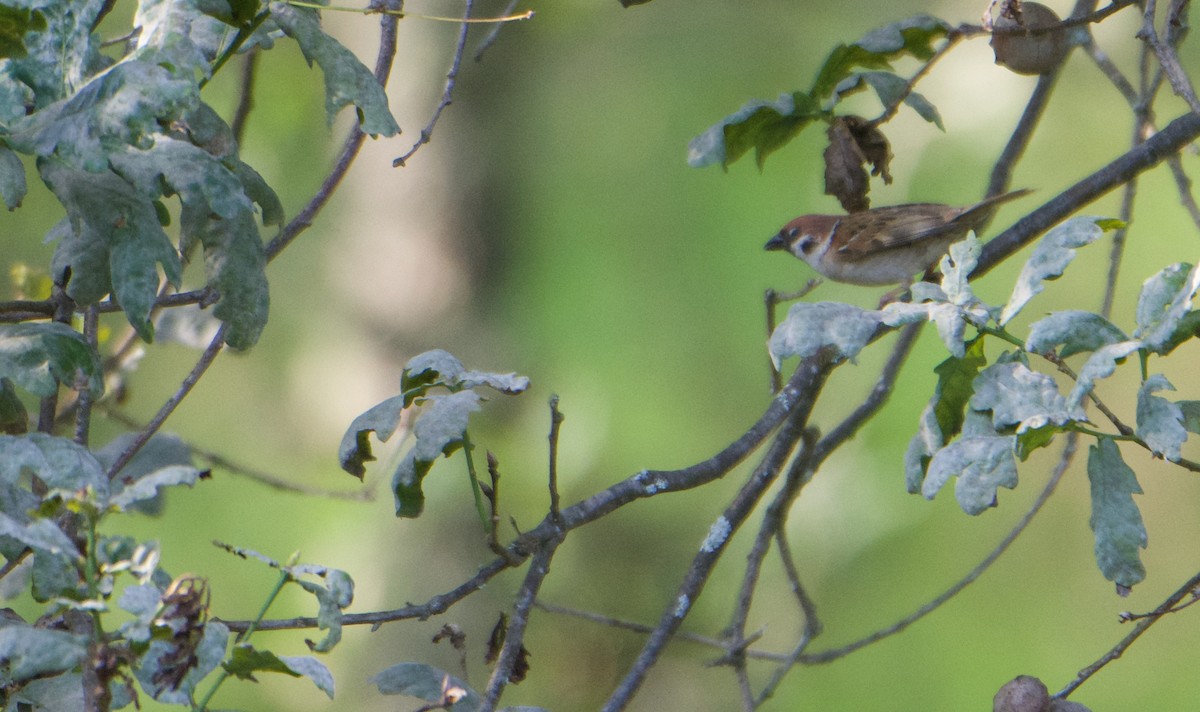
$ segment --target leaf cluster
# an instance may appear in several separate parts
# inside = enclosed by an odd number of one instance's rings
[[[1154,456],[1195,470],[1196,465],[1182,460],[1181,449],[1190,432],[1197,433],[1198,400],[1172,401],[1156,393],[1175,389],[1162,374],[1149,374],[1150,358],[1167,356],[1181,344],[1200,335],[1194,302],[1200,285],[1200,270],[1186,263],[1172,264],[1146,280],[1139,297],[1132,334],[1096,313],[1074,310],[1054,312],[1032,324],[1024,341],[1013,336],[1004,328],[1044,287],[1044,282],[1060,277],[1077,251],[1120,223],[1076,217],[1044,236],[1023,268],[1009,299],[1003,306],[989,306],[976,297],[967,280],[975,266],[980,246],[973,236],[951,248],[941,264],[941,284],[919,283],[913,287],[913,301],[894,303],[873,311],[837,303],[796,304],[770,338],[770,353],[776,361],[792,356],[807,356],[831,346],[840,358],[851,359],[885,329],[915,322],[932,321],[951,355],[937,367],[938,382],[904,458],[908,490],[931,499],[953,478],[957,502],[967,514],[977,515],[997,505],[997,490],[1018,485],[1018,463],[1065,432],[1081,433],[1096,440],[1089,452],[1088,474],[1091,482],[1096,558],[1102,574],[1124,592],[1146,577],[1139,552],[1148,543],[1145,527],[1132,495],[1141,493],[1134,471],[1125,464],[1117,442],[1134,442]],[[1131,356],[1137,356],[1141,376],[1133,429],[1105,409],[1095,388]],[[1085,406],[1094,401],[1110,420],[1116,432],[1096,430]],[[1035,369],[1036,361],[1070,376],[1075,383],[1065,395],[1052,375]],[[984,346],[990,338],[1007,348],[989,363]],[[1077,373],[1065,365],[1064,358],[1087,355]]]

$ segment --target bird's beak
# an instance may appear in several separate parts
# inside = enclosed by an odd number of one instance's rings
[[[781,233],[778,233],[765,243],[764,249],[769,251],[776,250],[787,250],[789,247],[787,240],[783,237]]]

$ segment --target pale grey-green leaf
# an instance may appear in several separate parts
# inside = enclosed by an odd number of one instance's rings
[[[813,354],[826,346],[833,346],[840,358],[853,359],[870,340],[880,323],[880,312],[869,311],[847,304],[832,302],[802,303],[791,306],[785,320],[776,328],[769,341],[769,352],[776,366],[784,359],[794,356],[804,358]]]
[[[1108,345],[1097,349],[1089,358],[1077,375],[1075,385],[1067,398],[1068,405],[1073,408],[1079,406],[1088,393],[1094,388],[1096,381],[1106,378],[1114,372],[1120,360],[1122,360],[1141,348],[1142,344],[1140,340],[1131,340]]]
[[[970,402],[971,408],[978,411],[991,411],[993,425],[999,429],[1015,425],[1018,433],[1049,424],[1060,425],[1073,421],[1086,420],[1086,414],[1075,405],[1068,404],[1066,399],[1059,393],[1057,385],[1053,378],[1032,370],[1020,362],[995,363],[982,371],[974,382],[974,393]]]
[[[68,671],[84,660],[87,652],[87,642],[85,638],[62,631],[39,628],[21,624],[12,624],[0,628],[0,658],[5,664],[5,678],[14,681],[24,681],[38,676]]]
[[[366,134],[388,136],[396,135],[400,130],[390,111],[386,94],[372,72],[363,65],[354,54],[322,30],[318,13],[312,9],[298,7],[282,2],[271,2],[270,7],[272,19],[287,35],[296,41],[309,64],[317,63],[324,73],[327,117],[330,124],[341,108],[352,104],[358,108],[361,128]]]
[[[1031,325],[1026,345],[1027,350],[1034,353],[1047,353],[1058,348],[1058,356],[1065,358],[1077,353],[1094,351],[1104,346],[1129,340],[1122,330],[1100,315],[1085,311],[1070,310],[1055,312]]]
[[[1179,323],[1191,310],[1196,291],[1200,288],[1200,269],[1183,262],[1166,268],[1145,282],[1137,306],[1137,328],[1134,335],[1141,339],[1147,349],[1160,353],[1169,344]]]
[[[944,437],[936,417],[935,401],[927,403],[920,416],[917,432],[913,436],[906,451],[904,460],[906,489],[911,495],[920,492],[926,473],[926,468],[929,460],[944,444]]]
[[[1001,313],[999,320],[1000,325],[1007,324],[1030,300],[1044,289],[1043,281],[1058,278],[1074,258],[1077,248],[1090,244],[1103,235],[1103,229],[1096,223],[1097,217],[1079,217],[1067,221],[1048,232],[1038,243],[1029,259],[1023,267],[1013,292]]]
[[[339,446],[338,457],[343,469],[361,478],[365,473],[364,463],[375,459],[371,451],[368,434],[374,432],[381,442],[385,442],[392,436],[399,424],[404,404],[404,396],[395,396],[385,400],[356,417],[344,434]]]
[[[26,323],[0,326],[0,378],[6,378],[37,396],[46,397],[56,394],[60,385],[72,390],[76,385],[80,377],[94,396],[103,393],[103,374],[99,356],[83,336],[68,325],[56,322]]]
[[[334,697],[335,685],[333,675],[326,666],[315,658],[308,656],[299,657],[287,656],[278,656],[280,660],[290,669],[294,672],[309,679],[332,700]]]
[[[1181,456],[1181,448],[1187,437],[1187,431],[1183,425],[1184,415],[1179,405],[1159,396],[1152,395],[1159,390],[1175,390],[1163,375],[1155,374],[1146,379],[1139,390],[1136,413],[1137,419],[1137,434],[1150,448],[1153,453],[1171,461],[1178,461]]]
[[[17,154],[6,146],[0,145],[0,198],[10,211],[19,206],[25,196],[27,188],[23,164]]]
[[[0,512],[0,536],[9,537],[36,551],[45,552],[52,554],[65,554],[78,559],[80,554],[74,543],[53,521],[46,519],[38,519],[25,523]]]
[[[980,436],[965,436],[951,443],[937,452],[930,462],[921,493],[930,500],[951,477],[957,477],[955,496],[960,506],[967,514],[976,515],[996,505],[997,487],[1015,488],[1017,481],[1016,461],[1013,453],[1015,436],[984,435]]]
[[[380,693],[386,695],[405,695],[431,702],[440,702],[447,687],[459,688],[464,692],[464,696],[455,706],[456,710],[461,704],[464,710],[475,710],[482,701],[478,694],[462,680],[442,670],[423,663],[401,663],[383,670],[369,680],[376,685]]]
[[[1134,472],[1123,460],[1115,442],[1108,438],[1103,438],[1089,448],[1088,474],[1091,487],[1092,513],[1089,523],[1095,535],[1095,555],[1100,569],[1105,578],[1124,588],[1131,587],[1144,579],[1145,570],[1138,551],[1147,546],[1148,539],[1140,512],[1131,495],[1142,493]]]

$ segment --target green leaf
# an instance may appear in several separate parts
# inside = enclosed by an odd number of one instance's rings
[[[1200,400],[1184,400],[1176,403],[1180,408],[1183,419],[1182,424],[1188,432],[1200,434]]]
[[[54,155],[74,168],[94,173],[106,171],[110,150],[115,146],[144,144],[148,136],[161,132],[161,126],[179,119],[198,102],[198,88],[194,79],[175,76],[167,69],[153,62],[128,59],[93,79],[74,94],[15,122],[6,140],[13,149],[45,158]]]
[[[1028,428],[1017,435],[1016,454],[1021,461],[1025,461],[1036,450],[1048,446],[1053,440],[1055,435],[1063,431],[1064,427],[1053,424],[1048,424],[1037,428]]]
[[[416,398],[424,396],[432,387],[441,386],[453,391],[481,386],[487,386],[506,395],[516,395],[529,389],[529,378],[512,373],[503,374],[466,369],[458,359],[448,352],[436,349],[415,356],[408,361],[402,373],[401,388],[405,398],[404,407],[410,405]]]
[[[23,57],[29,54],[23,39],[27,32],[43,32],[47,27],[45,16],[40,11],[3,5],[0,9],[0,58]]]
[[[759,100],[750,101],[737,111],[723,119],[688,143],[688,165],[695,168],[716,164],[726,167],[737,160],[751,149],[755,150],[757,164],[761,170],[768,155],[789,142],[812,121],[822,115],[820,108],[806,93],[796,92],[782,95],[774,102]]]
[[[826,346],[833,346],[840,359],[852,359],[865,347],[877,330],[881,322],[881,312],[868,311],[848,304],[834,302],[800,303],[790,306],[787,317],[773,332],[769,341],[769,353],[777,368],[782,360],[794,356],[804,358],[816,353]]]
[[[1176,390],[1162,374],[1155,374],[1146,379],[1139,390],[1136,413],[1137,421],[1137,434],[1150,448],[1153,454],[1171,461],[1178,461],[1181,456],[1181,448],[1187,437],[1187,431],[1183,425],[1184,415],[1179,405],[1159,396],[1152,395],[1159,390]]]
[[[11,212],[20,205],[27,191],[24,167],[18,155],[6,146],[0,145],[0,198]]]
[[[917,112],[920,117],[945,131],[940,115],[935,106],[922,95],[914,91],[906,93],[909,81],[891,72],[876,72],[855,73],[840,82],[833,91],[838,101],[862,89],[864,85],[869,86],[875,91],[882,105],[887,109],[902,101]]]
[[[350,576],[344,571],[321,566],[305,565],[288,567],[288,571],[293,574],[298,585],[314,595],[318,601],[319,607],[317,619],[319,630],[329,630],[324,639],[316,643],[306,641],[311,649],[317,652],[330,652],[341,639],[343,612],[353,601],[354,583]],[[323,582],[319,583],[300,578],[303,574],[317,575]]]
[[[279,673],[295,677],[307,677],[332,699],[334,695],[334,680],[327,667],[315,658],[307,657],[278,656],[273,652],[256,649],[248,643],[242,643],[234,646],[229,660],[221,665],[225,670],[239,679],[255,681],[254,672],[268,672]]]
[[[331,123],[339,110],[348,105],[356,105],[362,131],[373,136],[393,136],[400,131],[389,109],[386,94],[370,70],[361,63],[354,54],[321,29],[319,15],[315,10],[293,6],[283,2],[271,2],[270,7],[271,17],[284,33],[296,41],[310,66],[315,62],[321,67],[325,80],[327,120]]]
[[[1017,434],[1051,425],[1059,426],[1076,421],[1086,421],[1086,414],[1075,404],[1069,404],[1059,392],[1056,381],[1049,376],[1033,371],[1020,362],[996,363],[983,371],[974,382],[974,394],[970,400],[971,409],[983,412],[990,411],[994,428],[1001,430],[1015,426]]]
[[[30,433],[18,436],[0,436],[0,480],[14,484],[25,474],[34,474],[52,491],[56,490],[70,492],[89,490],[99,497],[107,496],[108,480],[101,465],[89,450],[66,438],[52,436],[42,433]]]
[[[1101,347],[1129,340],[1122,330],[1100,315],[1084,311],[1070,310],[1055,312],[1031,325],[1029,336],[1026,343],[1026,349],[1033,353],[1048,353],[1060,347],[1058,355],[1065,358],[1078,353],[1095,351]]]
[[[9,6],[18,4],[38,6],[35,14],[31,13],[22,38],[25,51],[18,55],[10,55],[8,71],[13,77],[33,90],[36,108],[42,108],[70,93],[83,84],[87,77],[100,70],[110,61],[100,54],[99,38],[93,34],[92,27],[105,5],[104,0],[73,0],[69,2],[9,2]],[[26,12],[8,7],[9,12]]]
[[[5,679],[18,682],[44,675],[54,674],[69,670],[83,661],[87,653],[87,638],[62,631],[37,628],[27,625],[13,623],[0,628],[0,658],[5,664]]]
[[[1119,592],[1124,592],[1145,578],[1145,570],[1138,551],[1146,547],[1148,540],[1142,517],[1131,495],[1142,493],[1134,472],[1123,460],[1115,442],[1109,438],[1100,438],[1097,443],[1089,448],[1088,474],[1091,485],[1092,512],[1089,524],[1095,535],[1095,555],[1100,569],[1105,578],[1116,583]]]
[[[50,519],[37,519],[27,524],[0,512],[0,536],[8,537],[38,552],[44,552],[55,555],[64,554],[76,558],[80,557],[80,553],[70,538]]]
[[[376,685],[380,693],[386,695],[404,695],[435,703],[441,703],[447,690],[461,690],[462,698],[450,709],[464,712],[477,709],[482,703],[481,697],[462,680],[440,669],[421,663],[401,663],[383,670],[369,680]]]
[[[963,357],[949,357],[934,369],[938,379],[932,402],[934,413],[940,430],[944,438],[953,438],[961,431],[966,407],[974,393],[974,380],[987,362],[984,352],[984,340],[978,337],[967,343]]]
[[[144,514],[155,515],[161,514],[163,506],[161,488],[183,484],[191,487],[202,473],[192,466],[192,449],[179,437],[170,433],[156,433],[112,479],[112,487],[115,493],[109,498],[109,505],[125,510],[131,507]],[[94,453],[106,472],[136,437],[132,432],[116,437]]]
[[[1067,221],[1049,231],[1037,244],[1028,260],[1023,267],[1013,291],[999,318],[999,323],[1005,326],[1035,296],[1044,290],[1044,281],[1057,279],[1074,258],[1077,248],[1090,244],[1102,236],[1105,230],[1095,217],[1079,217]]]
[[[334,683],[332,675],[324,664],[312,657],[301,657],[279,656],[269,651],[256,649],[248,643],[242,643],[234,646],[229,660],[221,665],[225,670],[239,679],[255,681],[254,672],[268,672],[279,673],[295,677],[307,677],[332,699],[334,695]]]
[[[1084,398],[1095,387],[1095,382],[1111,375],[1115,370],[1118,364],[1142,346],[1141,342],[1137,340],[1120,342],[1099,348],[1088,359],[1077,375],[1075,385],[1067,398],[1068,405],[1073,408],[1078,406]]]
[[[74,388],[80,375],[86,380],[88,391],[97,396],[103,392],[103,376],[99,356],[82,335],[66,325],[56,322],[28,323],[0,326],[0,377],[7,378],[38,397],[47,397],[56,393],[60,384],[67,388]]]
[[[221,295],[213,314],[229,325],[226,341],[234,348],[244,349],[255,344],[268,319],[269,293],[265,272],[266,258],[255,220],[253,204],[240,178],[215,157],[195,145],[167,137],[157,137],[147,149],[128,149],[111,157],[114,170],[148,197],[155,198],[161,194],[178,193],[182,204],[180,220],[182,250],[197,241],[203,245],[208,283]]]
[[[1136,311],[1137,328],[1134,333],[1150,351],[1164,355],[1181,343],[1195,335],[1199,320],[1191,315],[1193,299],[1200,286],[1200,270],[1187,263],[1178,263],[1165,268],[1144,282],[1139,298]]]
[[[998,487],[1015,488],[1018,482],[1015,458],[1013,452],[1015,437],[992,434],[976,434],[965,432],[963,436],[940,450],[931,458],[921,492],[928,499],[932,499],[951,477],[957,477],[955,496],[961,508],[969,515],[977,515],[996,505]],[[977,414],[969,417],[976,420],[981,417]]]
[[[891,69],[890,61],[908,55],[923,60],[931,58],[934,53],[933,42],[947,33],[949,27],[945,22],[927,15],[919,15],[872,31],[851,45],[839,45],[830,53],[820,71],[809,94],[819,101],[831,96],[838,84],[857,68],[874,69]]]
[[[28,431],[29,425],[29,416],[24,404],[19,397],[11,380],[6,377],[0,377],[0,433],[11,435],[19,435]],[[0,350],[4,349],[3,338],[0,335]],[[0,369],[4,368],[0,364]]]
[[[373,431],[381,442],[386,442],[394,433],[399,424],[402,411],[406,404],[404,396],[396,396],[385,400],[355,418],[343,436],[339,449],[339,461],[343,470],[362,479],[365,473],[364,463],[375,460],[369,441],[369,434]]]
[[[919,418],[918,429],[910,441],[904,457],[906,491],[911,494],[920,493],[930,459],[945,443],[945,437],[940,428],[935,412],[936,396],[926,405]]]
[[[93,304],[111,291],[124,310],[129,322],[146,341],[153,340],[153,328],[148,318],[160,288],[157,265],[161,265],[168,280],[177,287],[181,284],[182,268],[178,254],[160,225],[152,201],[136,192],[129,183],[111,171],[92,173],[74,168],[59,160],[47,159],[38,162],[43,179],[67,209],[70,226],[55,252],[52,262],[52,275],[61,276],[69,266],[71,277],[65,291],[80,304]]]
[[[444,395],[425,396],[423,408],[413,428],[414,444],[405,454],[393,476],[392,482],[397,516],[411,518],[419,516],[423,510],[424,496],[422,489],[422,480],[438,457],[450,455],[462,445],[470,414],[480,409],[480,398],[472,389]]]

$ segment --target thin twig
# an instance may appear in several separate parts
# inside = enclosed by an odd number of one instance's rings
[[[403,167],[422,145],[429,143],[433,131],[443,112],[451,103],[457,77],[465,51],[466,41],[470,27],[469,20],[473,10],[474,0],[465,0],[463,18],[456,45],[451,66],[448,72],[442,97],[429,122],[422,130],[418,139],[406,153],[393,160],[393,167]]]
[[[548,471],[550,506],[550,518],[561,525],[562,521],[558,483],[558,453],[559,435],[564,416],[558,408],[559,396],[553,395],[549,402],[551,421],[550,431],[548,436],[549,444],[549,462]]]
[[[1175,93],[1186,101],[1192,111],[1200,113],[1200,100],[1197,96],[1189,78],[1182,66],[1177,53],[1172,43],[1162,41],[1155,28],[1156,0],[1146,0],[1143,27],[1137,36],[1145,41],[1153,48],[1167,79]],[[1174,27],[1181,26],[1183,8],[1186,3],[1173,0],[1167,12],[1168,33]]]
[[[308,203],[268,244],[265,249],[268,261],[272,260],[300,234],[310,226],[317,215],[328,202],[345,176],[361,148],[366,135],[356,124],[350,130],[333,168]],[[396,34],[398,18],[390,14],[380,14],[380,43],[374,74],[381,87],[386,87],[396,54]],[[375,4],[384,9],[398,9],[403,4],[398,0],[378,0]]]
[[[75,433],[74,441],[85,448],[88,444],[90,424],[93,402],[91,390],[88,386],[86,377],[80,374],[76,387],[78,394],[76,402]],[[85,309],[83,335],[94,351],[98,344],[97,336],[98,328],[98,314],[94,306]]]
[[[1064,699],[1109,663],[1120,657],[1146,630],[1172,611],[1177,604],[1189,595],[1193,595],[1200,585],[1200,573],[1197,573],[1159,606],[1150,616],[1141,620],[1133,630],[1115,646],[1093,663],[1079,672],[1076,677],[1054,696],[1057,699]]]
[[[1077,448],[1078,436],[1074,433],[1067,433],[1066,443],[1057,465],[1042,492],[1032,506],[995,548],[975,567],[956,583],[908,616],[882,629],[844,646],[820,652],[801,655],[799,661],[804,664],[823,664],[837,660],[878,641],[900,632],[949,601],[989,569],[1027,527],[1049,499],[1073,458]]]
[[[245,53],[242,58],[237,103],[230,125],[232,134],[239,147],[242,142],[248,118],[254,104],[253,94],[260,52],[257,47]]]
[[[505,27],[507,23],[498,23],[493,25],[488,34],[480,44],[473,58],[477,62],[481,61],[483,55],[495,42],[498,38],[500,31]],[[505,16],[511,15],[521,0],[510,0],[509,4],[505,7],[501,14]]]
[[[488,682],[480,712],[492,712],[503,690],[509,681],[522,654],[524,635],[534,603],[549,570],[551,561],[561,539],[552,539],[544,544],[531,559],[528,571],[516,598],[513,614],[506,631],[504,644]]]
[[[711,526],[671,602],[665,609],[655,630],[651,633],[631,667],[602,708],[604,712],[616,712],[625,708],[663,652],[667,643],[686,617],[702,591],[717,562],[726,549],[734,533],[739,529],[770,485],[777,477],[786,459],[793,450],[805,429],[812,404],[810,400],[805,406],[793,409],[762,461],[754,470],[735,497]]]
[[[166,420],[190,392],[221,351],[225,343],[226,324],[222,324],[217,333],[175,393],[167,400],[155,415],[120,454],[108,469],[107,476],[110,481],[125,466],[161,427]]]

